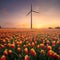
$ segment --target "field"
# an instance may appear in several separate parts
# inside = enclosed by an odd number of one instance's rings
[[[29,29],[0,29],[0,60],[60,60],[60,30],[56,29],[58,30],[54,29],[49,29],[51,30],[47,29],[31,29],[33,30]]]

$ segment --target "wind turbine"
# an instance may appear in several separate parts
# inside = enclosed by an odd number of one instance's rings
[[[31,30],[32,28],[32,14],[33,12],[36,13],[40,13],[35,11],[32,9],[32,3],[31,5],[31,9],[28,13],[27,15],[29,15],[31,12]]]

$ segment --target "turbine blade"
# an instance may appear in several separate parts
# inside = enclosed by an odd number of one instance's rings
[[[38,13],[40,12],[33,11],[32,12]]]
[[[31,12],[32,11],[28,12],[28,14],[26,16],[30,14]]]

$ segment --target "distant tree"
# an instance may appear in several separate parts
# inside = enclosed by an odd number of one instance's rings
[[[2,28],[0,25],[0,30]]]
[[[48,27],[48,29],[54,29],[52,27]]]
[[[55,27],[55,29],[60,29],[60,27]]]

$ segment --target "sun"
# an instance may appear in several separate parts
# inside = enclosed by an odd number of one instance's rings
[[[40,25],[34,25],[34,29],[35,28],[39,29],[43,27]]]

